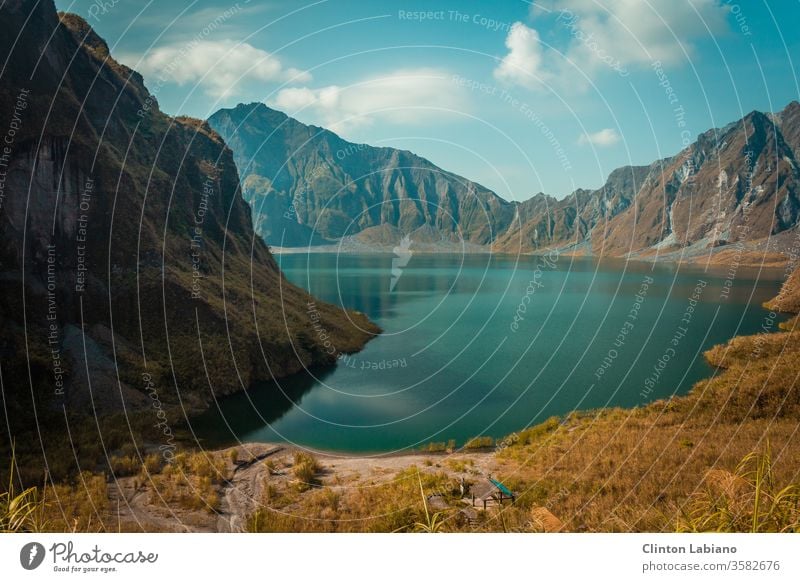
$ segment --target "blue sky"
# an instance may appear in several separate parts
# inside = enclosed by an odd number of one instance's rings
[[[540,190],[561,198],[577,187],[599,187],[612,169],[627,164],[644,164],[675,153],[704,130],[725,125],[752,110],[777,111],[799,96],[800,1],[651,0],[441,1],[380,1],[200,0],[180,2],[113,0],[57,0],[57,9],[79,13],[106,39],[115,58],[140,71],[165,112],[206,118],[220,107],[261,100],[307,123],[325,126],[353,141],[409,149],[448,169],[481,183],[508,199],[524,200]]]

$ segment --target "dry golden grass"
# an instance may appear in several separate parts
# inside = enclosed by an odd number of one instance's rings
[[[620,411],[603,412],[596,417],[581,419],[573,433],[561,428],[545,442],[519,447],[510,447],[500,454],[502,473],[498,472],[502,481],[521,494],[518,506],[544,506],[564,523],[564,529],[570,531],[661,531],[673,529],[676,517],[685,500],[700,488],[706,471],[715,467],[733,468],[766,434],[782,450],[781,467],[777,470],[786,481],[796,480],[800,459],[800,452],[793,446],[797,422],[788,421],[750,420],[740,425],[685,418],[680,413],[649,410],[645,415],[637,411],[630,415]]]
[[[489,436],[478,436],[470,439],[465,443],[464,448],[468,450],[473,449],[477,449],[493,447],[495,443],[494,439]]]
[[[784,312],[796,313],[800,312],[800,269],[796,269],[786,281],[777,297],[765,303],[765,307],[772,310]]]
[[[177,454],[173,463],[167,464],[156,473],[148,473],[148,482],[152,487],[150,498],[153,505],[174,504],[181,508],[207,511],[213,513],[218,510],[220,501],[220,487],[229,477],[228,465],[225,459],[216,453],[197,452]]]
[[[741,267],[751,267],[778,268],[786,266],[789,261],[787,256],[781,253],[758,251],[760,250],[741,250],[734,248],[725,248],[709,256],[698,257],[694,262],[712,265],[728,265],[735,264]]]
[[[298,491],[305,491],[317,485],[318,483],[317,474],[320,469],[319,463],[313,455],[304,451],[297,451],[294,456],[292,470],[295,477],[295,482],[294,484]]]
[[[564,527],[563,522],[554,515],[546,508],[541,506],[532,508],[530,512],[532,525],[534,529],[547,533],[556,533],[562,531]]]
[[[83,472],[71,482],[46,487],[42,493],[43,511],[46,531],[59,532],[103,532],[116,530],[116,523],[111,516],[106,475]]]
[[[705,489],[693,495],[688,508],[678,519],[677,529],[681,531],[704,532],[793,533],[800,529],[800,483],[783,484],[776,480],[770,446],[766,445],[763,451],[751,453],[744,458],[734,473],[720,470],[712,470],[705,476]]]
[[[727,368],[738,363],[750,362],[757,360],[774,357],[783,354],[796,353],[800,348],[800,332],[793,332],[792,334],[766,333],[749,336],[741,336],[734,338],[725,344],[717,345],[705,353],[706,360],[713,366],[720,368]]]
[[[16,458],[12,444],[12,453],[9,465],[9,479],[5,491],[0,494],[0,533],[19,532],[37,532],[44,529],[44,524],[42,512],[44,505],[40,500],[38,488],[34,487],[19,490],[17,486],[16,463]]]
[[[414,531],[419,523],[431,525],[430,521],[434,512],[429,511],[426,519],[426,506],[420,495],[420,483],[426,495],[437,494],[452,501],[458,490],[458,482],[446,473],[423,471],[413,466],[396,474],[389,482],[367,484],[351,487],[324,486],[299,494],[290,487],[279,490],[273,490],[268,504],[252,515],[248,523],[248,532],[373,532]],[[436,522],[438,532],[442,529],[440,516]]]

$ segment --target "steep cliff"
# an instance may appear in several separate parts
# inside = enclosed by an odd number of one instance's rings
[[[62,409],[92,414],[148,407],[154,402],[201,409],[216,396],[245,388],[255,380],[291,374],[305,366],[333,363],[338,353],[358,350],[377,330],[364,316],[317,302],[315,306],[332,341],[325,345],[312,328],[308,314],[309,294],[286,282],[262,240],[254,234],[249,209],[240,192],[238,174],[230,151],[220,136],[200,120],[165,116],[137,73],[111,59],[106,43],[78,16],[57,13],[51,0],[36,2],[12,0],[0,6],[0,53],[7,57],[0,75],[0,152],[0,266],[2,286],[0,344],[5,404],[12,420],[29,427],[30,416]]]
[[[632,205],[638,186],[644,178],[647,167],[623,167],[613,171],[602,188],[593,191],[580,189],[560,200],[540,194],[519,204],[520,212],[519,219],[512,222],[511,226],[492,244],[495,250],[506,252],[530,252],[550,248],[557,248],[580,254],[591,254],[593,237],[603,238],[607,234],[597,227],[607,218],[625,211]]]
[[[748,249],[787,251],[792,243],[784,239],[796,230],[800,216],[797,157],[800,140],[800,105],[793,101],[784,111],[774,115],[755,112],[721,129],[709,130],[677,155],[657,161],[649,166],[625,167],[613,171],[603,187],[592,192],[580,190],[560,201],[555,200],[501,236],[495,244],[495,249],[528,251],[551,247],[574,250],[587,254],[617,257],[651,257],[657,255],[676,258],[682,253],[721,252],[734,243]],[[776,239],[767,245],[767,237]]]
[[[722,129],[710,130],[699,136],[696,142],[673,157],[653,163],[642,181],[633,207],[609,219],[606,238],[593,240],[594,252],[616,255],[655,249],[666,251],[692,246],[713,247],[764,239],[796,228],[800,214],[798,185],[800,177],[795,150],[788,141],[784,133],[796,142],[797,122],[797,103],[792,103],[781,113],[774,116],[755,111]]]

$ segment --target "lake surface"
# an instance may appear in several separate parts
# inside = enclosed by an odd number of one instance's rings
[[[266,382],[224,399],[192,423],[192,428],[206,446],[219,446],[242,441],[286,441],[321,450],[368,453],[381,453],[416,448],[433,441],[455,440],[460,444],[477,434],[501,437],[555,415],[607,406],[632,407],[675,394],[685,394],[697,380],[714,374],[702,357],[703,351],[734,336],[777,328],[778,320],[760,306],[779,291],[782,271],[718,268],[551,257],[514,257],[491,255],[354,255],[322,253],[278,255],[281,268],[291,281],[310,290],[318,298],[364,312],[385,330],[360,353],[341,359],[335,368],[316,370],[277,382]]]

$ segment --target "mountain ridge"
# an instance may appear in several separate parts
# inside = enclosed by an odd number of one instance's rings
[[[456,244],[462,240],[477,245],[489,243],[496,232],[504,230],[513,216],[513,208],[487,188],[442,169],[412,152],[390,148],[380,148],[348,142],[329,130],[305,125],[282,113],[277,127],[270,125],[276,111],[260,103],[255,103],[217,112],[209,118],[209,123],[231,145],[237,165],[243,176],[243,194],[253,208],[257,231],[273,246],[287,240],[293,246],[330,242],[386,223],[405,232],[427,225],[436,227],[446,240]],[[257,122],[243,125],[238,119],[255,118]]]
[[[601,188],[577,190],[560,199],[541,192],[522,202],[505,200],[484,186],[442,169],[412,152],[349,142],[324,128],[304,124],[259,102],[218,110],[208,121],[230,144],[244,183],[245,198],[250,202],[259,234],[271,245],[282,247],[318,246],[356,242],[358,250],[385,250],[423,225],[436,229],[449,245],[419,244],[416,249],[461,249],[532,253],[553,249],[575,254],[635,258],[682,258],[716,253],[720,247],[735,243],[766,253],[789,252],[786,234],[799,225],[796,155],[800,146],[800,104],[794,100],[776,114],[753,111],[741,119],[701,133],[693,143],[676,154],[645,165],[620,167],[611,171]],[[742,206],[742,191],[727,191],[719,182],[724,174],[740,185],[752,160],[754,168],[751,184],[757,195]],[[364,220],[364,209],[388,205],[407,208]],[[446,205],[447,213],[424,213],[419,205]],[[708,198],[715,198],[720,217],[710,220]],[[765,213],[764,197],[776,203],[774,214]],[[743,213],[751,211],[752,221],[742,233]],[[385,174],[379,193],[372,174]],[[743,151],[753,145],[758,151],[754,161]],[[484,220],[475,220],[475,208],[483,209]],[[287,125],[293,138],[288,140],[281,126]],[[310,159],[317,175],[304,169]],[[443,225],[442,214],[458,225]],[[774,157],[776,177],[767,162]],[[432,174],[440,178],[440,183],[429,184]],[[269,148],[270,163],[265,161],[264,148]],[[281,120],[277,127],[269,119],[276,116]],[[719,158],[719,146],[727,146]],[[686,210],[688,205],[702,213]]]

